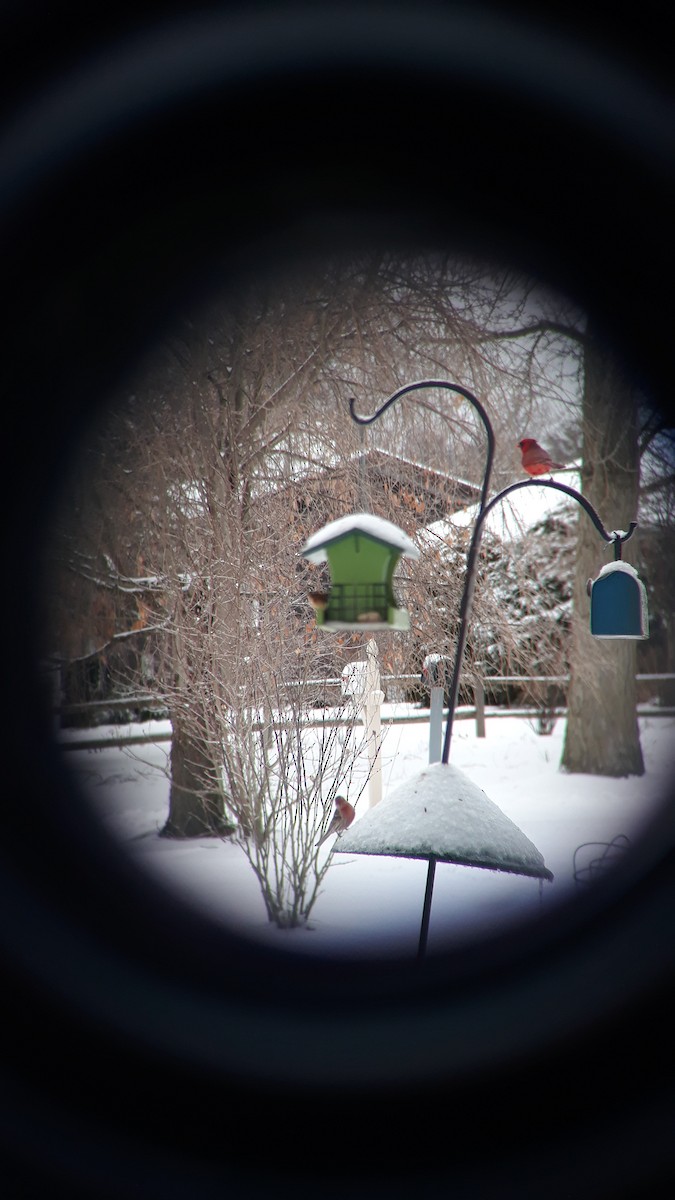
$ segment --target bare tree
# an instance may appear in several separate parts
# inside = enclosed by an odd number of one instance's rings
[[[582,437],[582,490],[610,528],[626,528],[639,512],[640,453],[638,415],[638,391],[622,367],[619,354],[601,342],[582,316],[563,303],[558,310],[537,315],[514,311],[512,323],[503,320],[482,331],[486,342],[498,348],[504,342],[531,345],[533,357],[557,345],[563,383],[566,374],[578,380],[580,392],[579,412]],[[636,644],[616,641],[601,645],[590,636],[587,581],[603,563],[603,548],[592,525],[582,513],[578,518],[577,547],[570,654],[571,680],[568,697],[568,718],[561,767],[569,771],[613,775],[640,774],[644,770],[636,712]],[[639,551],[639,536],[626,545],[626,558],[630,562]],[[546,438],[547,448],[557,453],[556,439]],[[648,428],[654,414],[646,418]]]
[[[250,513],[264,494],[315,477],[326,496],[323,512],[315,488],[310,499],[312,519],[330,518],[329,503],[371,507],[413,532],[430,520],[420,488],[401,483],[374,491],[354,468],[359,452],[380,447],[410,461],[413,475],[428,465],[447,475],[447,511],[458,505],[452,479],[481,480],[485,449],[482,428],[460,397],[448,404],[448,393],[419,395],[417,404],[403,403],[364,436],[349,422],[345,400],[353,392],[364,409],[413,376],[437,375],[463,380],[489,402],[499,439],[495,482],[513,478],[515,441],[522,432],[523,410],[532,415],[538,403],[536,385],[556,358],[549,340],[560,335],[551,319],[544,330],[540,301],[522,280],[487,272],[484,265],[440,256],[401,257],[389,254],[341,264],[324,264],[313,278],[285,280],[283,286],[257,287],[184,322],[139,380],[113,445],[132,447],[119,488],[132,495],[128,507],[135,512],[137,563],[126,562],[128,574],[171,577],[174,612],[195,623],[185,593],[185,578],[204,575],[204,560],[233,562],[247,538],[257,537]],[[204,748],[187,744],[177,710],[170,830],[189,832],[200,825],[189,813],[191,787],[208,767]],[[413,602],[412,576],[401,581],[418,617],[413,642],[382,638],[383,660],[392,669],[417,669],[426,622],[434,640],[434,606]],[[208,620],[231,618],[233,629],[243,614],[231,600]],[[444,603],[449,612],[457,591],[456,573],[443,585]],[[151,609],[149,624],[162,622],[155,594],[138,600]],[[513,336],[509,321],[520,320],[525,336]],[[246,578],[239,562],[237,580]]]

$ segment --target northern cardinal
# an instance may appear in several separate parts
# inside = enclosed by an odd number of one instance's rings
[[[320,846],[325,840],[334,834],[340,835],[352,822],[355,817],[355,808],[343,797],[339,795],[336,798],[336,808],[328,828],[316,844],[316,847]]]
[[[565,465],[553,461],[549,453],[539,445],[534,438],[523,438],[518,444],[522,454],[522,466],[529,475],[533,477],[549,474],[554,470],[564,469]]]

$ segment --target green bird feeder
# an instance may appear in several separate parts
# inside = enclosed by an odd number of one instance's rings
[[[591,602],[590,611],[590,630],[593,637],[608,639],[645,639],[649,637],[647,598],[646,590],[635,569],[631,564],[618,560],[605,566],[596,580],[589,580],[588,587]]]
[[[328,524],[308,539],[301,552],[308,561],[317,564],[328,560],[331,579],[330,591],[325,595],[310,594],[310,600],[315,610],[317,625],[327,629],[349,629],[368,630],[390,628],[408,631],[410,623],[408,612],[397,606],[393,589],[393,576],[400,557],[418,558],[421,552],[402,530],[391,522],[367,513],[360,513],[340,518]]]

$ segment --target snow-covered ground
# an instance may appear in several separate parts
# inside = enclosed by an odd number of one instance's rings
[[[585,843],[607,843],[621,834],[634,843],[665,801],[675,777],[675,719],[640,718],[645,775],[619,779],[564,774],[559,768],[565,721],[559,720],[551,736],[539,736],[527,720],[515,718],[488,719],[486,739],[477,739],[473,721],[455,721],[449,762],[464,771],[537,847],[555,878],[552,883],[510,874],[443,863],[436,868],[428,946],[429,953],[500,928],[566,898],[578,889],[573,873],[575,849]],[[337,955],[416,953],[427,872],[426,861],[335,852],[308,929],[281,931],[268,922],[257,882],[242,850],[232,843],[208,839],[181,842],[158,837],[168,810],[167,764],[169,741],[153,744],[97,750],[69,750],[65,760],[83,781],[92,804],[112,836],[121,840],[150,875],[178,890],[184,899],[253,939],[271,940],[295,952],[320,951]],[[383,726],[383,792],[386,796],[428,763],[429,733],[427,724]],[[581,851],[576,864],[582,867],[599,853],[597,848]],[[357,821],[369,809],[367,788],[357,803]],[[81,739],[82,731],[63,731],[63,740]],[[384,705],[383,722],[401,707]],[[158,733],[168,731],[166,723],[149,727]],[[100,738],[106,731],[97,728],[91,735]],[[331,842],[322,851],[331,853]]]

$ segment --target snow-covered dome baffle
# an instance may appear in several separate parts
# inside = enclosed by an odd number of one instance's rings
[[[335,849],[340,852],[429,859],[523,875],[552,881],[554,875],[546,868],[543,856],[519,828],[458,768],[442,763],[433,763],[406,781],[376,806],[370,809],[341,836]]]
[[[319,563],[326,559],[326,546],[350,533],[358,532],[397,550],[402,554],[415,559],[420,558],[420,551],[411,539],[394,523],[369,513],[357,513],[336,519],[325,526],[310,537],[302,548],[302,555],[312,562]]]

